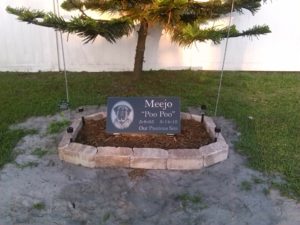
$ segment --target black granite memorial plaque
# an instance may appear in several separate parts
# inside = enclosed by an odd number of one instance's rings
[[[160,133],[173,134],[180,133],[181,129],[180,116],[180,102],[179,97],[108,97],[107,112],[106,133]]]

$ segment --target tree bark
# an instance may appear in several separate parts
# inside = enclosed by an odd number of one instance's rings
[[[138,33],[138,38],[137,42],[135,58],[134,67],[134,76],[137,78],[139,78],[141,74],[143,69],[144,57],[145,48],[146,40],[148,32],[148,22],[146,19],[142,19],[140,25],[140,27]]]

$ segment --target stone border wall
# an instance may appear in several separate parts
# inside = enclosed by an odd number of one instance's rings
[[[59,158],[67,162],[92,168],[101,167],[122,167],[129,168],[152,169],[185,170],[198,170],[204,167],[207,167],[222,161],[228,157],[228,150],[229,148],[224,138],[221,133],[218,136],[217,141],[208,145],[200,147],[199,149],[171,149],[167,150],[154,148],[138,148],[116,147],[95,147],[73,142],[81,129],[83,124],[82,119],[75,119],[71,125],[73,128],[73,132],[69,133],[65,132],[61,141],[58,146]],[[213,139],[215,136],[215,124],[211,118],[206,116],[204,120],[205,125],[208,132]],[[201,122],[201,116],[188,113],[181,113],[181,119],[192,119]],[[97,120],[106,117],[106,113],[102,112],[83,117],[87,120],[90,119]]]

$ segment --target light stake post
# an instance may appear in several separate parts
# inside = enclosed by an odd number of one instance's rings
[[[221,131],[221,128],[217,127],[215,127],[215,140],[213,141],[217,142],[218,137]]]
[[[204,118],[207,107],[206,105],[201,105],[201,123],[203,123],[204,122]]]
[[[71,126],[67,128],[67,133],[69,134],[73,133],[74,130],[73,127],[72,128]],[[72,143],[73,142],[73,138],[70,138],[70,143]]]

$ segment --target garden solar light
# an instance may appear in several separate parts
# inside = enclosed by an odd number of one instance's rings
[[[204,121],[204,119],[205,113],[207,108],[206,105],[201,105],[201,123],[205,122]]]
[[[74,130],[73,127],[68,127],[67,129],[67,133],[73,133]]]
[[[217,142],[218,137],[220,132],[221,132],[221,128],[217,127],[215,127],[215,140],[213,141]]]

